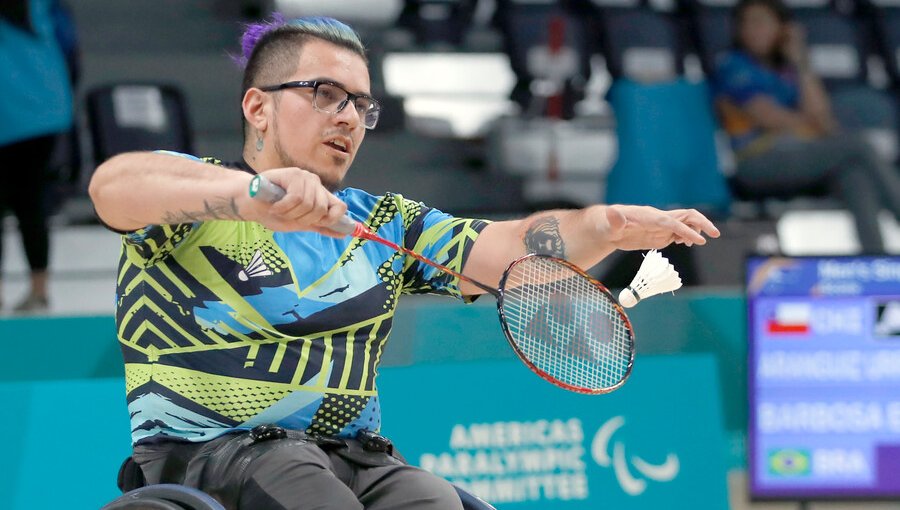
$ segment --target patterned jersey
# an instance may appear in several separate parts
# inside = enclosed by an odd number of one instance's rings
[[[194,224],[155,225],[124,235],[117,282],[117,329],[125,364],[127,398],[135,444],[167,439],[206,441],[229,431],[269,423],[317,434],[354,436],[359,429],[379,430],[380,412],[375,381],[380,359],[391,329],[393,315],[400,294],[435,293],[461,297],[457,279],[380,244],[352,238],[335,239],[309,232],[277,233],[253,222],[209,221]],[[348,204],[349,215],[385,238],[460,272],[485,221],[455,218],[395,194],[378,197],[348,187],[336,195]]]

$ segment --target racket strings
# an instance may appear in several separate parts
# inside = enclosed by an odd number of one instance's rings
[[[507,277],[504,290],[503,311],[511,338],[524,356],[537,368],[551,377],[568,385],[591,390],[610,388],[621,382],[627,375],[631,365],[633,340],[630,331],[611,298],[588,279],[566,266],[546,258],[532,257],[513,267]]]

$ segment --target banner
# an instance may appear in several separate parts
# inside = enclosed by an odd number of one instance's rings
[[[621,389],[609,395],[582,395],[569,392],[546,383],[516,361],[481,362],[384,369],[378,383],[384,410],[384,431],[409,461],[443,477],[496,505],[501,510],[558,509],[562,510],[664,508],[727,509],[725,451],[716,364],[712,355],[638,357],[632,376]]]

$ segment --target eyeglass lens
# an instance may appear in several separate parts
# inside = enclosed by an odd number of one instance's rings
[[[342,110],[345,105],[341,105],[349,97],[347,92],[338,86],[326,83],[319,83],[315,90],[314,103],[317,108],[325,112],[334,114]],[[377,122],[380,113],[374,102],[370,99],[365,97],[356,97],[353,102],[356,110],[362,119],[366,127],[373,128]]]

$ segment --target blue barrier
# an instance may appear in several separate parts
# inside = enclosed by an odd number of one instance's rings
[[[0,434],[21,440],[9,441],[0,488],[12,503],[8,508],[96,508],[116,495],[115,474],[119,464],[129,450],[129,423],[124,401],[121,360],[112,317],[0,320],[0,342],[5,350],[0,372],[0,394],[6,403],[0,423]],[[724,425],[727,446],[718,443],[717,449],[727,452],[726,467],[744,467],[743,439],[746,425],[745,310],[741,294],[707,294],[682,292],[675,296],[659,296],[630,311],[636,329],[639,357],[635,374],[622,391],[596,401],[627,409],[624,394],[641,385],[642,373],[658,363],[652,354],[679,354],[670,358],[678,361],[683,353],[713,353],[721,369],[699,393],[718,400],[725,412]],[[416,447],[405,438],[418,436],[394,427],[398,416],[418,405],[417,387],[393,390],[394,374],[404,370],[449,371],[464,374],[480,360],[509,364],[516,377],[534,378],[544,392],[546,385],[518,364],[499,330],[493,303],[486,299],[467,307],[445,299],[408,299],[398,311],[391,338],[384,357],[379,384],[386,400],[386,431],[396,436],[401,447]],[[62,487],[47,491],[45,471],[66,463],[83,460],[76,468],[79,478],[65,481]],[[501,388],[488,394],[496,403],[508,400],[502,376],[492,374],[488,382]],[[626,424],[618,434],[640,430],[634,418],[625,415]],[[662,397],[640,397],[651,407],[663,401]],[[463,385],[463,378],[435,385]],[[585,433],[594,434],[589,425],[584,422]],[[465,386],[444,390],[461,392]]]
[[[124,377],[124,369],[117,339],[114,319],[110,316],[92,317],[14,318],[0,319],[0,343],[3,347],[4,358],[0,372],[0,381],[48,380],[57,379],[87,379],[109,377]]]
[[[592,509],[601,504],[623,510],[656,507],[675,500],[697,510],[726,508],[725,467],[715,359],[709,355],[640,357],[632,377],[621,390],[606,396],[586,396],[565,392],[540,380],[516,361],[431,364],[383,369],[379,381],[385,412],[385,433],[393,437],[412,463],[424,466],[497,504],[502,509]],[[116,469],[129,452],[128,419],[124,407],[124,379],[93,379],[0,383],[0,397],[11,403],[3,420],[4,436],[21,438],[12,442],[5,465],[13,468],[0,479],[0,491],[7,496],[11,510],[98,508],[118,495],[115,485]],[[57,469],[66,476],[50,475]]]
[[[130,452],[130,426],[125,404],[124,379],[33,381],[0,383],[0,400],[6,403],[0,427],[8,451],[2,464],[7,471],[0,476],[0,494],[4,495],[3,507],[11,510],[72,509],[96,509],[119,494],[116,484],[116,472],[122,461]]]

